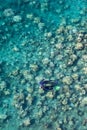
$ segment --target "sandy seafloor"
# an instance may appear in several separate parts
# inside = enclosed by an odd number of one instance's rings
[[[87,130],[87,0],[0,0],[0,130]],[[49,91],[44,91],[40,87],[39,83],[42,79],[55,80],[57,79],[60,89],[56,91],[55,90]]]

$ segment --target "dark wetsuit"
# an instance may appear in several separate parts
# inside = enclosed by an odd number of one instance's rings
[[[43,79],[40,83],[42,89],[45,90],[52,90],[55,85],[57,85],[57,80],[52,81],[54,80],[45,80]]]

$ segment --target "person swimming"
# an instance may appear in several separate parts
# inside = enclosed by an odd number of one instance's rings
[[[58,80],[48,80],[42,79],[40,82],[40,87],[44,90],[53,90],[54,89],[59,90],[60,87],[58,85]]]

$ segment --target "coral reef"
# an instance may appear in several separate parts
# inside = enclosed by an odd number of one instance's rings
[[[0,130],[87,130],[87,14],[87,4],[86,0],[65,0],[54,0],[56,1],[48,0],[5,0],[0,3]],[[40,83],[42,79],[54,80],[58,80],[58,90],[54,89],[55,90],[46,91],[41,88]]]

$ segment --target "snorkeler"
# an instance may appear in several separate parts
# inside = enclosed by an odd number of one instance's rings
[[[46,80],[44,79],[40,81],[40,87],[44,90],[51,90],[56,89],[54,90],[59,90],[60,88],[58,85],[58,80]]]

